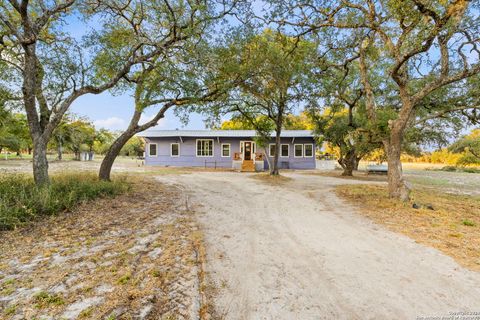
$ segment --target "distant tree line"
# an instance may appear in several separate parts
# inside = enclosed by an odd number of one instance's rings
[[[60,124],[54,131],[50,140],[47,146],[50,153],[56,153],[56,160],[64,160],[64,153],[73,154],[75,160],[80,160],[80,156],[82,152],[92,152],[95,154],[105,155],[113,141],[122,133],[118,131],[112,131],[105,129],[95,129],[94,125],[87,119],[70,115],[66,115]],[[0,152],[12,152],[19,156],[23,153],[32,154],[33,143],[28,131],[26,116],[21,113],[11,113],[4,110],[0,116]],[[130,138],[123,146],[119,154],[125,156],[137,157],[143,155],[144,149],[144,143],[143,139],[135,136]]]

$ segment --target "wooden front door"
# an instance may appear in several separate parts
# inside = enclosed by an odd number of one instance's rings
[[[245,142],[244,145],[244,160],[251,160],[252,158],[252,142]]]

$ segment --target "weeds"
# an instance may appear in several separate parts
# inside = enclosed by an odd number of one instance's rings
[[[377,185],[343,185],[337,187],[336,191],[338,195],[349,200],[363,209],[359,211],[376,222],[384,225],[390,229],[405,234],[419,242],[436,248],[451,256],[461,264],[473,270],[480,270],[480,235],[476,227],[480,220],[480,197],[467,195],[449,194],[433,188],[414,188],[411,195],[412,202],[405,203],[395,199],[389,198],[386,187]],[[433,203],[435,210],[429,210],[425,208],[415,209],[411,207],[413,201],[417,203]]]
[[[49,294],[48,292],[42,291],[35,295],[34,299],[36,303],[36,307],[40,309],[47,307],[50,305],[62,305],[65,303],[64,299],[60,296],[56,294]]]
[[[0,177],[0,230],[13,229],[42,215],[53,215],[63,211],[67,211],[71,210],[80,203],[100,197],[115,196],[128,190],[128,185],[124,179],[112,182],[101,181],[93,174],[81,173],[83,174],[62,174],[53,176],[50,186],[40,188],[35,185],[32,177],[26,175],[12,174]]]
[[[472,221],[467,219],[465,220],[463,220],[462,223],[463,225],[473,227],[477,225]]]

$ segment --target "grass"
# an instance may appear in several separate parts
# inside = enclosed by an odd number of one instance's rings
[[[120,179],[113,182],[99,181],[95,174],[83,173],[81,174],[59,174],[52,176],[51,183],[48,187],[40,188],[35,186],[33,178],[27,175],[17,174],[10,174],[0,177],[0,230],[13,229],[41,216],[53,215],[63,211],[70,211],[80,203],[100,197],[114,196],[122,193],[128,190],[129,186],[125,179]]]
[[[420,243],[434,247],[452,257],[460,264],[473,270],[480,271],[480,231],[478,226],[480,222],[480,197],[467,195],[448,194],[439,190],[423,188],[417,188],[412,191],[412,202],[405,203],[388,197],[386,186],[374,185],[342,185],[337,187],[336,191],[339,196],[348,200],[354,204],[360,206],[362,213],[377,223],[382,224],[393,231],[405,234]],[[412,208],[413,202],[422,205],[433,204],[434,210]]]
[[[293,179],[282,175],[271,175],[268,173],[257,173],[249,177],[260,181],[267,184],[272,185],[282,185],[292,180]]]
[[[471,167],[453,166],[445,166],[439,169],[427,169],[430,170],[436,171],[455,172],[476,173],[480,173],[480,168],[476,167]]]
[[[65,303],[64,299],[60,296],[56,294],[51,294],[47,292],[43,291],[42,291],[37,294],[34,297],[36,304],[35,303],[36,308],[42,309],[47,307],[51,305],[61,305],[65,304]]]

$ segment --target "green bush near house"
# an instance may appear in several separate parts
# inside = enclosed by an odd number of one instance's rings
[[[128,190],[129,185],[124,178],[109,182],[98,180],[96,175],[88,173],[80,174],[60,174],[52,176],[50,185],[46,187],[40,188],[35,185],[32,177],[20,174],[9,174],[0,177],[0,230],[4,230],[13,229],[27,222],[40,216],[53,215],[63,211],[71,210],[80,203],[100,197],[111,197],[122,193]]]

